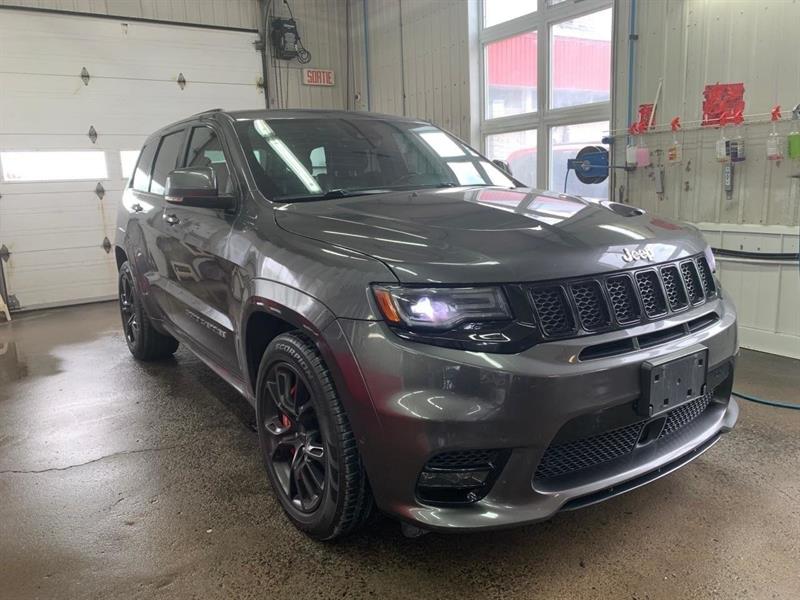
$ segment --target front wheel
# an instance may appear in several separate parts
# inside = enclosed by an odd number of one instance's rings
[[[165,358],[174,354],[178,347],[178,341],[169,335],[163,334],[156,330],[145,312],[136,288],[132,271],[127,261],[120,266],[118,282],[119,302],[123,331],[129,351],[136,359],[144,361],[151,361]]]
[[[257,384],[257,426],[262,457],[273,489],[287,515],[297,527],[315,539],[330,540],[350,533],[364,523],[370,514],[373,502],[367,479],[347,417],[335,390],[330,374],[314,344],[302,332],[291,332],[277,337],[270,343],[260,363]]]

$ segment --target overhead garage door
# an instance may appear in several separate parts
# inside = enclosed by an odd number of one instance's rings
[[[0,258],[11,308],[26,309],[112,298],[116,292],[116,270],[113,252],[104,241],[113,243],[116,207],[126,182],[127,169],[148,134],[171,121],[211,108],[263,108],[265,99],[258,84],[262,62],[253,44],[257,33],[32,12],[0,10]]]

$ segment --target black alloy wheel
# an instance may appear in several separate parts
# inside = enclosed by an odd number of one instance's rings
[[[328,467],[327,454],[318,419],[312,402],[310,386],[303,375],[292,365],[286,362],[279,362],[272,365],[266,377],[266,391],[273,409],[265,411],[263,426],[269,434],[269,457],[283,494],[300,513],[311,514],[320,506],[325,490]]]

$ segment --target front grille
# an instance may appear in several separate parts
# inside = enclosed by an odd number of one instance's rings
[[[461,450],[459,451],[448,451],[436,455],[427,462],[425,468],[428,469],[439,469],[458,470],[477,469],[490,467],[496,463],[501,451],[497,450]]]
[[[700,280],[696,265],[692,260],[681,263],[681,272],[683,280],[685,284],[689,299],[694,304],[698,304],[704,300],[705,296],[702,284]]]
[[[543,480],[556,478],[594,467],[630,454],[634,450],[645,427],[649,420],[644,420],[620,428],[590,437],[548,447],[543,456],[536,470],[535,479]],[[658,439],[666,437],[687,426],[697,418],[707,409],[713,397],[713,390],[671,411],[666,414],[666,421]],[[661,415],[657,419],[665,417]]]
[[[575,304],[577,310],[580,323],[586,331],[596,331],[605,328],[610,325],[610,319],[606,303],[603,298],[602,291],[598,282],[594,281],[575,283],[571,287],[571,291]]]
[[[681,276],[678,270],[674,265],[662,268],[661,274],[670,308],[674,311],[678,311],[687,307],[688,303],[684,286]]]
[[[703,303],[717,293],[710,269],[703,254],[692,258],[641,269],[592,277],[545,283],[526,286],[542,335],[546,338],[567,338],[627,327],[646,322],[665,318],[672,314]]]
[[[661,286],[657,272],[653,271],[644,271],[636,274],[637,282],[642,299],[643,305],[647,316],[653,318],[667,313],[666,302]]]
[[[712,399],[712,394],[707,393],[692,401],[677,408],[670,412],[660,437],[665,437],[684,427],[693,421],[706,410]]]
[[[536,311],[538,320],[544,334],[548,336],[558,336],[570,333],[574,330],[572,314],[568,306],[564,291],[560,286],[550,286],[531,289],[531,295]]]

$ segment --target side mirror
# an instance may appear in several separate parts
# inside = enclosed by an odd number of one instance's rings
[[[500,169],[506,174],[511,175],[511,170],[508,162],[504,160],[498,159],[492,159],[492,163]]]
[[[219,196],[215,172],[211,167],[192,167],[173,170],[167,176],[165,190],[165,198],[168,203],[182,206],[215,209],[228,209],[235,207],[235,198],[231,196]]]

